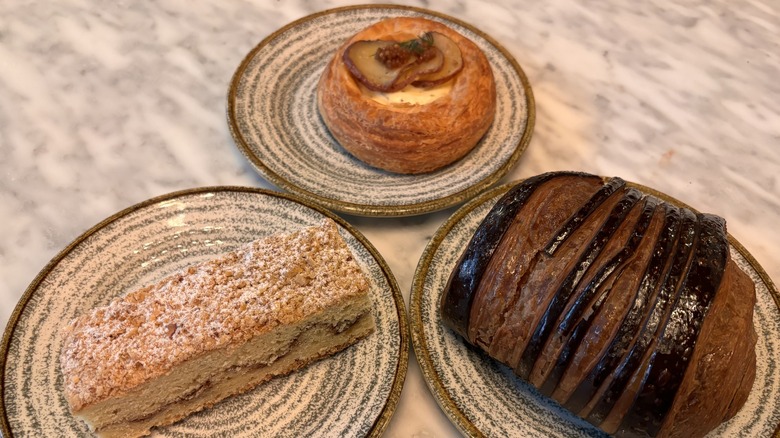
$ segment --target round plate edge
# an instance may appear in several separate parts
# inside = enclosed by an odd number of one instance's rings
[[[526,179],[519,179],[495,187],[483,193],[462,206],[457,210],[439,227],[426,246],[419,261],[413,278],[409,306],[412,345],[426,384],[440,407],[454,425],[467,437],[484,437],[483,433],[459,410],[437,377],[427,347],[427,343],[423,330],[420,309],[424,279],[429,269],[429,263],[443,240],[456,224],[465,216],[485,202],[508,191],[512,187],[523,182]],[[775,303],[780,311],[780,291],[760,264],[730,232],[727,236],[729,242],[748,262],[755,270],[766,286]],[[698,211],[680,200],[650,187],[637,183],[626,181],[628,185],[678,206]],[[772,434],[772,438],[780,438],[780,421]]]
[[[496,40],[478,28],[460,19],[435,11],[415,6],[391,4],[362,4],[327,9],[301,17],[278,29],[264,38],[246,54],[233,74],[229,83],[226,104],[226,116],[229,130],[236,146],[256,171],[278,187],[325,206],[330,209],[353,215],[377,217],[391,217],[412,216],[440,210],[452,206],[469,199],[493,185],[509,172],[529,145],[534,130],[536,118],[535,100],[530,83],[524,71],[512,54]],[[450,21],[470,30],[490,43],[509,61],[521,81],[526,97],[527,113],[526,128],[510,158],[497,170],[479,183],[473,185],[462,191],[443,198],[399,206],[387,206],[355,203],[340,201],[324,197],[301,188],[291,183],[268,167],[257,157],[253,154],[240,132],[234,112],[234,107],[239,79],[257,52],[280,34],[300,24],[322,16],[347,11],[363,9],[392,9],[412,11],[433,16]]]
[[[150,198],[127,207],[107,217],[82,233],[61,250],[39,271],[21,296],[10,316],[0,341],[0,438],[9,438],[14,437],[5,407],[5,378],[7,355],[13,333],[24,309],[43,280],[71,251],[88,238],[115,221],[133,212],[161,202],[189,195],[213,192],[245,192],[281,198],[306,206],[333,220],[359,241],[368,251],[377,263],[391,287],[399,328],[399,358],[390,392],[385,404],[367,436],[379,438],[387,427],[398,405],[408,369],[409,349],[409,325],[405,303],[400,288],[390,267],[375,247],[363,234],[344,219],[322,206],[294,194],[253,187],[223,185],[225,186],[210,186],[178,190]]]

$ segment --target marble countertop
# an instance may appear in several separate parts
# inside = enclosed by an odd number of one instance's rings
[[[343,1],[191,2],[102,2],[83,0],[35,3],[13,0],[0,2],[0,222],[0,328],[5,326],[19,298],[39,271],[66,245],[102,219],[143,200],[177,190],[211,185],[235,185],[276,188],[259,176],[235,147],[225,120],[226,91],[232,75],[244,56],[261,40],[288,22],[323,9],[351,4]],[[780,6],[773,0],[686,2],[685,7],[658,0],[630,3],[607,0],[583,3],[566,0],[542,2],[507,2],[425,0],[405,3],[444,13],[477,26],[503,45],[517,60],[528,76],[536,102],[536,126],[528,149],[503,181],[510,181],[547,171],[569,169],[619,177],[655,188],[701,210],[725,216],[730,233],[746,247],[774,281],[780,280],[780,117]],[[413,273],[427,241],[455,208],[412,217],[393,218],[345,217],[383,254],[408,302]],[[431,397],[412,354],[401,399],[385,437],[445,437],[457,433]]]

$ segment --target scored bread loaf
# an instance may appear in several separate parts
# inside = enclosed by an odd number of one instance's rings
[[[573,172],[554,172],[533,177],[511,188],[496,204],[480,224],[451,274],[441,300],[442,321],[469,342],[504,364],[559,404],[607,432],[619,436],[701,437],[737,413],[746,400],[755,378],[754,282],[732,261],[724,219],[667,203],[620,180]]]
[[[101,437],[148,435],[152,427],[169,424],[232,395],[245,391],[273,377],[289,373],[315,360],[336,353],[374,331],[368,280],[332,220],[326,219],[321,225],[270,236],[250,243],[215,259],[194,265],[88,312],[72,321],[66,328],[60,360],[66,398],[74,415],[84,420]]]

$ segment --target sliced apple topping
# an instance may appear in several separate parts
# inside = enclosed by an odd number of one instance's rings
[[[451,39],[437,32],[427,32],[418,38],[401,42],[378,40],[361,40],[350,45],[344,52],[343,60],[347,68],[356,80],[370,90],[382,92],[392,92],[400,90],[410,84],[425,88],[441,84],[456,75],[462,68],[463,62],[459,48]]]
[[[349,46],[344,53],[343,61],[348,69],[355,79],[370,89],[376,91],[383,91],[391,86],[401,73],[403,69],[410,66],[416,62],[415,57],[410,57],[401,65],[396,68],[389,68],[375,59],[375,55],[380,48],[394,45],[395,43],[391,41],[357,41]]]
[[[456,43],[449,38],[439,33],[433,33],[433,46],[437,48],[443,53],[444,59],[444,65],[437,71],[426,74],[421,74],[412,84],[418,87],[427,88],[441,84],[447,81],[459,73],[463,67],[463,60],[460,49]]]

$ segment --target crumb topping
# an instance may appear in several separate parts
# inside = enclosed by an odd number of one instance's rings
[[[61,363],[68,398],[74,410],[134,387],[147,380],[165,373],[178,364],[205,352],[240,343],[283,324],[292,324],[329,306],[368,293],[368,282],[339,233],[334,221],[327,219],[322,225],[260,239],[220,257],[188,268],[117,299],[106,306],[94,309],[70,322],[66,328]]]

